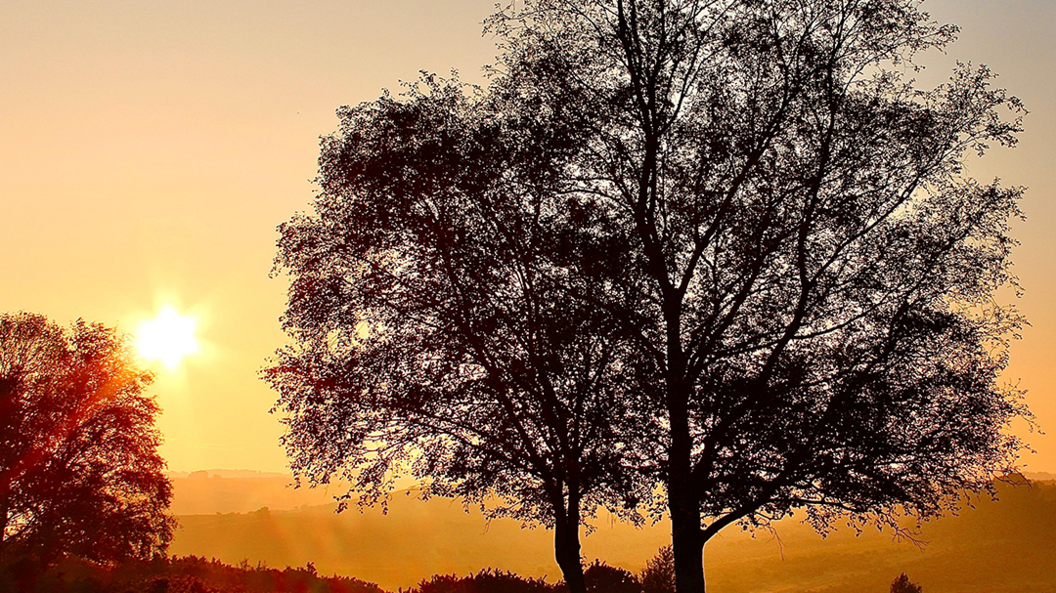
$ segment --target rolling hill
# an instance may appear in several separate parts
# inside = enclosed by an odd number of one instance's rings
[[[525,530],[509,519],[486,522],[478,511],[465,512],[460,504],[443,498],[421,502],[407,492],[395,493],[386,515],[379,509],[351,509],[337,515],[329,493],[317,490],[288,488],[288,475],[213,471],[173,477],[175,492],[173,509],[182,524],[169,551],[177,555],[196,555],[236,564],[242,561],[276,567],[304,565],[311,561],[321,574],[335,573],[375,582],[389,590],[410,586],[433,574],[467,574],[489,566],[556,581],[560,574],[552,555],[550,533],[541,528]],[[710,592],[829,593],[886,592],[891,580],[904,571],[928,593],[1056,592],[1056,482],[1036,482],[1019,486],[999,485],[999,501],[982,499],[957,514],[926,524],[919,536],[927,545],[893,541],[890,533],[868,529],[858,535],[850,528],[840,528],[824,539],[794,519],[780,522],[775,533],[748,534],[731,528],[709,543],[704,553]],[[669,540],[668,523],[638,529],[601,515],[595,532],[584,539],[583,552],[588,560],[597,559],[636,572]]]

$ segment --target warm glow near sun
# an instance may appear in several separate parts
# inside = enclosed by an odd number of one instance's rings
[[[144,322],[139,327],[137,333],[137,347],[143,357],[149,360],[159,360],[170,369],[175,368],[185,356],[198,352],[199,345],[194,333],[198,321],[191,317],[180,315],[171,307],[164,307],[155,318]]]

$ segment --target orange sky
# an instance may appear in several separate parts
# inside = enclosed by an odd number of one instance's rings
[[[479,67],[493,59],[493,41],[480,35],[480,21],[490,13],[496,0],[184,1],[38,1],[0,4],[0,311],[33,310],[64,324],[80,316],[131,331],[166,304],[198,318],[202,349],[171,372],[159,363],[154,388],[165,411],[158,422],[167,439],[162,451],[175,471],[220,467],[283,471],[286,466],[277,419],[267,412],[276,397],[256,376],[266,357],[284,340],[277,321],[284,308],[284,280],[268,278],[278,224],[309,205],[320,136],[336,128],[335,108],[376,98],[383,87],[395,89],[422,69],[445,73],[456,67],[466,81],[483,82]],[[1022,243],[1014,258],[1026,295],[1019,304],[1033,324],[1014,348],[1008,378],[1019,380],[1041,425],[1054,435],[1025,435],[1038,452],[1025,458],[1028,470],[1056,472],[1056,268],[1052,256],[1056,251],[1056,175],[1049,148],[1056,145],[1056,3],[1043,0],[935,0],[925,4],[937,19],[962,25],[961,40],[944,56],[929,57],[928,80],[944,75],[954,58],[990,65],[1032,111],[1019,149],[997,151],[972,169],[981,180],[995,176],[1030,188],[1023,206],[1030,219],[1014,228]]]

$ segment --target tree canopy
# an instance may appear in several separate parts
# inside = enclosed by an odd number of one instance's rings
[[[281,395],[277,408],[285,412],[289,430],[285,438],[295,471],[320,484],[336,473],[351,481],[367,503],[382,501],[401,470],[422,481],[424,495],[456,496],[481,505],[491,516],[508,516],[554,528],[558,561],[573,591],[583,590],[578,527],[600,504],[634,513],[641,499],[626,435],[639,411],[630,387],[639,368],[632,350],[607,317],[568,293],[598,290],[554,260],[568,257],[555,251],[551,203],[557,190],[555,164],[570,147],[557,122],[501,121],[498,110],[466,96],[461,84],[427,77],[401,101],[387,98],[340,112],[341,130],[323,141],[314,216],[298,216],[282,226],[277,266],[291,275],[290,303],[283,321],[294,341],[264,373]]]
[[[103,563],[132,559],[148,559],[163,552],[172,536],[175,521],[165,512],[171,498],[171,485],[162,472],[165,465],[157,450],[161,438],[153,423],[159,409],[153,398],[143,393],[153,376],[139,367],[126,339],[109,327],[79,321],[67,330],[34,313],[0,315],[0,578],[28,576],[68,555]]]
[[[1023,189],[971,178],[965,162],[995,145],[1014,146],[1024,111],[1019,101],[993,85],[989,69],[961,64],[944,85],[924,90],[912,79],[917,53],[947,47],[957,28],[935,23],[913,0],[533,0],[501,11],[488,22],[505,50],[487,90],[464,94],[448,84],[342,111],[342,128],[323,142],[315,215],[298,216],[282,228],[278,265],[294,279],[285,323],[296,345],[282,353],[273,373],[291,429],[286,441],[303,468],[368,467],[363,461],[394,444],[451,443],[458,430],[409,418],[429,411],[451,421],[473,411],[473,451],[498,445],[512,464],[532,459],[531,438],[513,442],[501,399],[482,406],[479,385],[506,395],[517,367],[536,380],[544,373],[582,393],[574,377],[601,377],[594,395],[608,410],[595,419],[607,429],[580,440],[580,421],[552,424],[592,451],[612,453],[602,473],[619,469],[591,503],[629,502],[661,483],[672,522],[675,575],[679,592],[704,590],[701,555],[705,542],[731,523],[759,526],[802,509],[819,530],[840,516],[897,528],[896,515],[934,516],[960,490],[986,488],[994,475],[1012,470],[1021,442],[1006,429],[1013,418],[1030,416],[1016,390],[997,382],[1022,319],[994,295],[1012,286],[1009,227]],[[442,476],[458,495],[496,490],[535,506],[529,490],[498,486],[490,457],[473,466],[468,451],[444,444],[454,464],[425,463],[431,454],[401,449],[420,477]],[[611,349],[611,366],[571,365],[569,354],[589,343]],[[509,406],[544,420],[549,394],[528,390]],[[352,441],[362,448],[355,456],[333,444]],[[567,330],[571,340],[533,337]],[[470,354],[477,343],[487,343],[488,356]],[[403,400],[379,398],[398,389]]]

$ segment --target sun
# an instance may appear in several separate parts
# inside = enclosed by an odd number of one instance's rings
[[[188,355],[198,352],[199,346],[195,333],[197,322],[193,317],[180,315],[171,307],[164,307],[155,318],[141,323],[137,332],[137,347],[141,355],[148,360],[160,360],[168,369],[173,369]]]

